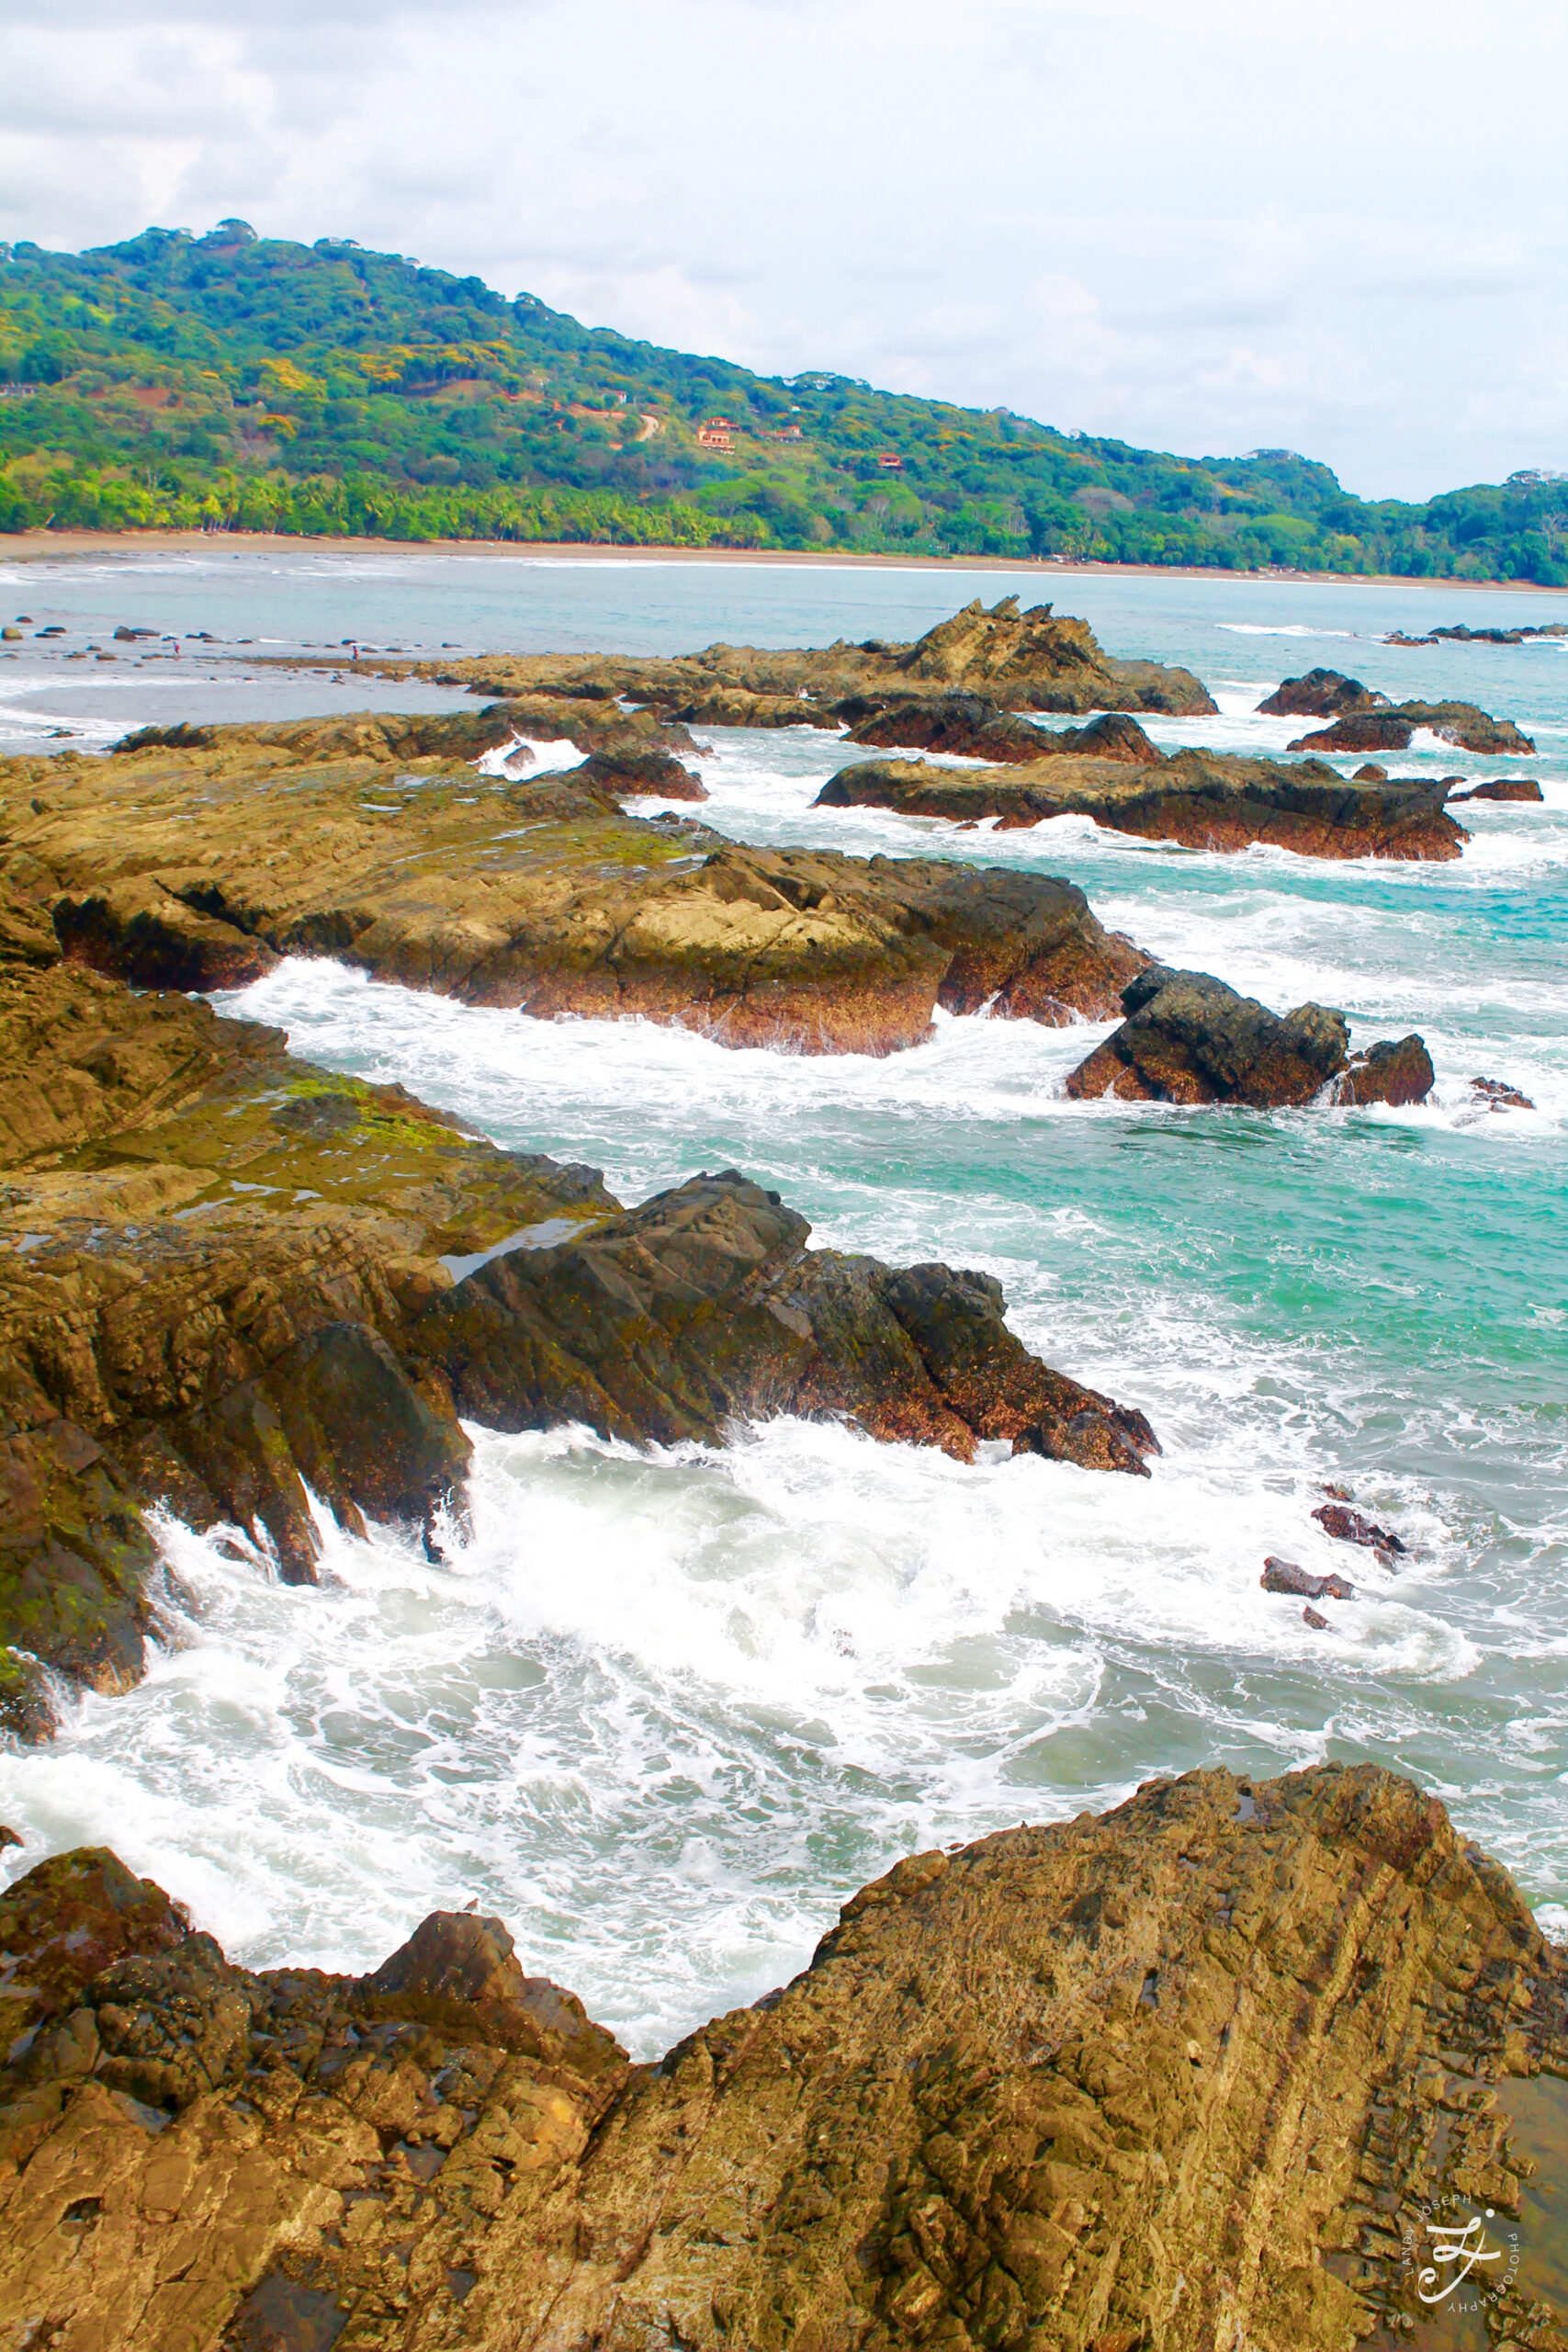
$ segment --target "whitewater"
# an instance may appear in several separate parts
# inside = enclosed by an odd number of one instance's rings
[[[1075,575],[1023,583],[1089,618],[1109,649],[1190,665],[1220,701],[1217,719],[1147,722],[1156,740],[1278,753],[1303,725],[1255,714],[1280,676],[1325,662],[1393,695],[1475,699],[1536,738],[1536,759],[1486,762],[1425,741],[1394,771],[1540,776],[1543,805],[1466,805],[1470,846],[1449,865],[1331,865],[1264,849],[1225,858],[1124,840],[1072,817],[1021,833],[810,805],[845,750],[817,730],[704,735],[705,821],[736,839],[1014,865],[1077,880],[1105,923],[1284,1010],[1310,997],[1345,1009],[1355,1045],[1419,1028],[1438,1074],[1427,1108],[1259,1114],[1066,1102],[1061,1080],[1105,1030],[940,1016],[929,1044],[883,1059],[739,1051],[646,1023],[540,1022],[372,983],[328,961],[291,960],[220,1008],[280,1025],[311,1061],[407,1087],[509,1146],[594,1163],[628,1203],[701,1170],[736,1166],[778,1188],[827,1245],[982,1268],[1002,1281],[1014,1329],[1054,1364],[1147,1412],[1166,1448],[1147,1483],[985,1449],[976,1465],[793,1419],[736,1430],[725,1447],[637,1451],[570,1430],[519,1438],[477,1430],[472,1526],[438,1566],[397,1534],[351,1541],[324,1518],[322,1585],[298,1589],[169,1521],[164,1640],[137,1691],[73,1702],[52,1748],[0,1756],[0,1815],[28,1839],[11,1875],[56,1846],[104,1841],[181,1897],[237,1960],[360,1967],[385,1955],[425,1909],[475,1903],[511,1924],[528,1967],[570,1985],[641,2055],[796,1971],[847,1895],[904,1851],[1111,1804],[1152,1776],[1215,1762],[1258,1775],[1325,1758],[1371,1758],[1413,1774],[1517,1874],[1548,1929],[1568,1932],[1568,655],[1562,646],[1387,648],[1384,631],[1561,617],[1549,599],[1427,589]],[[460,707],[459,694],[266,671],[258,642],[628,650],[915,634],[967,597],[1021,584],[994,575],[302,553],[0,565],[0,595],[69,631],[58,656],[28,646],[0,672],[6,747],[105,743],[134,723],[338,708]],[[1328,1634],[1258,1584],[1267,1553],[1355,1579]],[[1392,1565],[1330,1541],[1310,1516],[1333,1484],[1410,1545]],[[101,670],[64,662],[123,620],[221,641]],[[1469,1086],[1477,1074],[1511,1080],[1536,1108],[1492,1114]]]

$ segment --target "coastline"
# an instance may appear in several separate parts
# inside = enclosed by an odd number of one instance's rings
[[[213,550],[220,542],[263,554],[317,548],[358,556],[377,553],[535,560],[942,571],[987,571],[1043,579],[1095,576],[1206,580],[1291,585],[1357,586],[1564,597],[1568,592],[1531,582],[1480,582],[1456,579],[1278,571],[1226,571],[1215,568],[1120,564],[986,555],[944,557],[916,554],[608,546],[574,542],[455,540],[406,541],[378,537],[308,537],[295,535],[188,531],[111,532],[49,530],[12,534],[0,543],[0,564],[124,553],[161,554]]]

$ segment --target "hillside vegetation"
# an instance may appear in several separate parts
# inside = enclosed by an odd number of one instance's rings
[[[1528,472],[1415,504],[1351,496],[1326,467],[1283,450],[1195,460],[1052,430],[1016,414],[886,393],[828,372],[778,379],[582,326],[526,293],[509,302],[485,285],[336,239],[300,246],[227,220],[204,238],[158,229],[82,255],[0,244],[0,529],[208,527],[419,539],[462,537],[1057,558],[1251,570],[1274,568],[1568,583],[1568,481]]]

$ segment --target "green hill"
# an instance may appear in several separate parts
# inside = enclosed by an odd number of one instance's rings
[[[470,537],[1075,558],[1247,570],[1280,567],[1568,584],[1568,481],[1527,472],[1416,504],[1354,498],[1325,467],[1282,449],[1195,460],[1052,430],[1018,415],[886,393],[831,373],[778,379],[584,327],[526,294],[509,303],[487,286],[335,239],[300,246],[226,220],[206,237],[151,229],[124,243],[76,255],[0,244],[0,532],[34,527],[230,527],[412,539]]]

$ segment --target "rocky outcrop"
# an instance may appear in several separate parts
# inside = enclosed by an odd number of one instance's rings
[[[874,639],[816,649],[767,649],[716,643],[694,655],[655,659],[612,656],[489,656],[452,663],[362,658],[355,667],[367,673],[437,678],[488,695],[513,697],[548,695],[586,702],[630,701],[676,720],[712,726],[840,725],[856,703],[863,718],[874,697],[892,703],[953,692],[981,695],[1007,709],[1083,713],[1098,710],[1142,710],[1180,715],[1211,714],[1217,707],[1199,680],[1186,670],[1107,656],[1086,622],[1039,605],[1023,611],[1010,595],[987,610],[978,599],[910,644]],[[328,666],[291,657],[289,667]]]
[[[1261,715],[1295,716],[1337,718],[1343,715],[1389,707],[1389,698],[1358,680],[1322,666],[1296,678],[1288,678],[1257,707]]]
[[[1261,1588],[1269,1592],[1313,1600],[1324,1598],[1350,1600],[1356,1597],[1355,1588],[1340,1576],[1331,1572],[1322,1576],[1314,1576],[1292,1562],[1271,1556],[1267,1559],[1259,1580]]]
[[[848,740],[860,746],[911,748],[943,754],[973,757],[988,762],[1030,764],[1055,754],[1122,760],[1136,764],[1156,764],[1162,756],[1134,718],[1123,712],[1105,712],[1081,729],[1045,729],[979,695],[945,695],[877,708],[850,728]]]
[[[984,1438],[1089,1466],[1141,1472],[1156,1441],[1143,1418],[1039,1363],[1007,1329],[1000,1290],[987,1277],[809,1250],[807,1222],[735,1173],[695,1180],[626,1216],[592,1170],[495,1149],[394,1087],[369,1087],[291,1059],[279,1032],[221,1018],[184,996],[145,995],[61,960],[39,965],[48,935],[25,906],[1,930],[17,957],[0,975],[0,1718],[23,1737],[48,1733],[48,1669],[107,1692],[135,1680],[160,1607],[162,1568],[143,1512],[159,1500],[293,1582],[312,1580],[321,1547],[311,1493],[352,1532],[374,1519],[420,1531],[433,1554],[461,1509],[469,1450],[459,1414],[517,1430],[576,1420],[628,1439],[721,1438],[733,1419],[786,1411],[841,1415],[878,1437],[934,1443],[964,1459]],[[910,902],[929,939],[944,921],[942,869],[919,877]],[[998,946],[1027,976],[1031,944],[1005,939]],[[1058,950],[1041,932],[1039,968]]]
[[[0,2080],[0,2308],[98,2352],[198,2352],[278,2341],[425,2352],[450,2347],[826,2347],[1199,2352],[1228,2340],[1268,2352],[1330,2352],[1416,2320],[1432,2212],[1485,2215],[1484,2246],[1513,2238],[1519,2258],[1478,2271],[1495,2335],[1545,2352],[1568,2345],[1543,2296],[1552,2249],[1517,2226],[1531,2167],[1516,2143],[1515,2096],[1560,2139],[1568,2112],[1565,1973],[1506,1872],[1456,1834],[1438,1802],[1376,1768],[1334,1766],[1250,1784],[1217,1770],[1149,1783],[1118,1811],[909,1857],[847,1902],[806,1972],[757,2005],[712,2019],[652,2065],[633,2065],[569,1996],[522,1972],[502,1923],[437,1915],[370,1978],[238,1969],[199,1931],[168,1943],[168,1904],[101,1852],[49,1862],[0,1902],[4,1944],[20,1961],[65,1945],[49,1900],[62,1883],[80,1918],[95,1884],[134,1889],[150,1942],[105,1964],[90,1944],[51,1976],[48,2017]]]
[[[1354,710],[1333,719],[1328,727],[1294,740],[1288,748],[1293,752],[1383,752],[1407,750],[1418,728],[1473,753],[1491,756],[1529,753],[1535,750],[1534,741],[1521,732],[1512,721],[1495,718],[1472,705],[1459,702],[1409,703]]]
[[[1059,749],[1030,764],[961,770],[918,761],[863,761],[840,770],[823,787],[815,805],[831,808],[869,806],[949,819],[962,825],[996,818],[999,830],[1027,827],[1066,814],[1089,815],[1099,825],[1129,834],[1219,853],[1263,842],[1312,856],[1447,859],[1460,855],[1467,835],[1442,808],[1448,785],[1421,779],[1351,778],[1317,760],[1292,764],[1189,750],[1163,756],[1150,744],[1151,758],[1092,756]]]
[[[1070,1073],[1065,1084],[1069,1098],[1159,1101],[1186,1104],[1226,1103],[1269,1109],[1304,1105],[1335,1080],[1337,1100],[1408,1102],[1423,1099],[1412,1090],[1423,1068],[1430,1087],[1432,1068],[1418,1036],[1375,1047],[1351,1063],[1348,1052],[1348,1027],[1343,1015],[1310,1001],[1282,1018],[1210,975],[1152,966],[1122,991],[1124,1023]]]
[[[579,769],[530,780],[482,774],[427,747],[450,725],[467,754],[514,740],[506,710],[440,719],[367,718],[204,730],[200,744],[149,744],[124,758],[0,762],[0,876],[48,915],[73,961],[140,986],[208,989],[248,982],[289,953],[331,954],[379,978],[542,1015],[637,1016],[698,1025],[723,1044],[882,1053],[919,1042],[937,1005],[965,1011],[994,996],[999,1010],[1049,1018],[1101,1017],[1141,957],[1106,935],[1075,887],[1051,878],[817,852],[750,850],[673,818],[627,818],[615,804],[623,791],[676,790],[685,771],[661,745],[593,752]]]
[[[1481,1075],[1469,1080],[1472,1090],[1490,1111],[1500,1112],[1517,1109],[1532,1110],[1536,1108],[1534,1102],[1511,1083]]]
[[[1476,629],[1464,626],[1439,628],[1424,635],[1408,635],[1401,631],[1392,632],[1382,640],[1388,644],[1404,647],[1429,646],[1448,641],[1510,646],[1540,639],[1562,638],[1568,635],[1568,622],[1560,621],[1544,625],[1501,628],[1490,628]]]
[[[1539,780],[1527,778],[1501,778],[1488,780],[1463,791],[1450,791],[1450,803],[1470,801],[1541,803],[1544,796]]]

